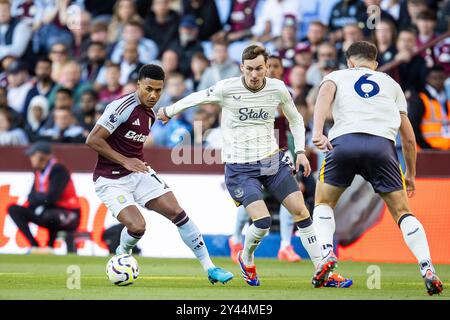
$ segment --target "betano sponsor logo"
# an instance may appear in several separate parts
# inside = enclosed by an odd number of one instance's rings
[[[142,134],[138,134],[135,132],[131,130],[130,130],[125,134],[125,138],[135,141],[144,143],[146,141],[147,137],[147,136]]]

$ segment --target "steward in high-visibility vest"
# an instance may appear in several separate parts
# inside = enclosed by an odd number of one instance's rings
[[[28,223],[32,222],[49,230],[49,238],[47,242],[47,249],[51,250],[54,245],[56,237],[58,231],[75,231],[78,227],[80,223],[80,216],[81,212],[80,205],[70,173],[66,167],[53,157],[51,150],[51,146],[48,142],[38,141],[25,151],[29,157],[34,171],[35,179],[27,200],[23,205],[12,204],[8,209],[11,218],[29,242],[31,246],[31,252],[40,250],[38,240],[31,233]]]

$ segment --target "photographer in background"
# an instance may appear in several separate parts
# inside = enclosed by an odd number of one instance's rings
[[[345,65],[339,65],[337,58],[337,53],[336,49],[334,45],[330,43],[322,43],[318,48],[317,55],[318,61],[310,66],[306,74],[306,79],[307,83],[315,87],[320,84],[324,76],[331,72],[335,70],[341,69],[345,69]]]

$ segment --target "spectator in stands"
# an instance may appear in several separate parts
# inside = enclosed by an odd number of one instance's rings
[[[105,44],[98,42],[90,42],[90,43],[87,49],[87,54],[85,58],[80,60],[81,71],[82,69],[81,75],[82,73],[81,79],[84,81],[89,81],[93,82],[97,77],[107,58],[107,53]]]
[[[23,61],[17,60],[10,64],[7,70],[8,92],[8,105],[20,114],[22,114],[27,94],[33,85],[29,79],[29,75],[28,71],[27,66]]]
[[[398,25],[398,29],[401,30],[408,29],[417,26],[417,16],[422,12],[429,10],[427,0],[408,0],[403,3],[406,10],[401,10]]]
[[[408,114],[415,133],[417,144],[424,149],[431,149],[450,150],[450,97],[448,97],[444,89],[445,74],[442,66],[435,66],[429,70],[426,80],[426,84],[424,89],[420,91],[418,97],[414,96],[411,100],[411,104],[408,110]]]
[[[178,54],[179,60],[179,68],[181,72],[185,77],[189,77],[191,74],[190,65],[192,57],[196,52],[203,52],[203,48],[200,41],[198,37],[199,33],[199,28],[196,21],[195,17],[191,15],[187,15],[182,17],[179,28],[179,38],[173,41],[170,47],[173,50]]]
[[[84,128],[76,124],[76,120],[73,113],[71,109],[67,108],[58,108],[53,111],[53,126],[49,128],[42,128],[39,132],[40,139],[60,143],[84,143],[86,138]]]
[[[27,118],[26,116],[27,121],[25,126],[25,130],[31,142],[38,140],[39,136],[38,132],[43,128],[45,124],[49,114],[49,105],[46,96],[36,95],[31,100],[27,109]]]
[[[173,72],[166,76],[165,86],[162,94],[160,99],[155,106],[164,106],[169,105],[176,102],[191,93],[187,87],[185,83],[185,77],[180,73]],[[189,113],[190,108],[186,111]]]
[[[123,58],[120,64],[120,81],[119,81],[121,85],[125,85],[129,80],[138,81],[139,71],[144,64],[139,59],[138,46],[138,42],[127,42],[124,49]]]
[[[379,67],[394,60],[397,53],[396,44],[396,28],[394,24],[389,20],[385,20],[381,19],[373,33],[374,37],[373,41],[376,45],[378,50],[377,62]]]
[[[8,101],[7,96],[8,96],[7,92],[7,88],[5,87],[0,86],[0,111],[4,111],[8,113],[11,117],[11,127],[14,128],[19,126],[22,125],[22,118],[21,114],[16,111],[8,105]]]
[[[194,117],[196,108],[192,108],[175,117],[173,120],[175,120],[173,125],[165,125],[158,121],[152,126],[152,137],[155,144],[159,146],[169,147],[173,147],[181,143],[191,143],[191,138],[192,124]],[[162,95],[156,106],[156,108],[174,103],[188,95],[191,92],[187,89],[184,76],[180,73],[173,73],[166,76],[165,87]]]
[[[199,85],[203,75],[207,69],[209,65],[209,61],[203,53],[199,52],[198,52],[193,55],[193,56],[191,60],[191,71],[192,75],[190,78],[186,79],[186,84],[189,90],[192,91],[198,91],[199,89]]]
[[[30,40],[32,35],[32,31],[30,26],[19,18],[15,18],[11,16],[11,6],[9,0],[0,0],[0,60],[6,56],[11,55],[19,58],[25,55],[28,47],[31,54]]]
[[[57,89],[55,96],[55,101],[53,110],[58,109],[66,108],[70,109],[74,109],[74,102],[72,90],[69,89],[64,87],[61,87]]]
[[[81,68],[79,64],[75,61],[71,61],[66,64],[63,69],[61,76],[56,85],[50,93],[49,98],[50,108],[52,109],[54,102],[56,93],[59,88],[63,87],[71,90],[73,95],[74,105],[76,107],[78,107],[81,95],[84,91],[91,88],[91,83],[87,81],[85,82],[81,80]]]
[[[51,60],[46,57],[40,57],[37,61],[34,72],[35,72],[35,77],[33,80],[34,85],[28,92],[26,98],[25,98],[23,114],[22,115],[25,120],[28,116],[28,108],[32,98],[39,95],[48,98],[49,95],[55,84],[51,78],[52,64]]]
[[[125,24],[131,21],[140,21],[141,19],[137,12],[136,6],[134,0],[118,0],[114,6],[113,11],[113,15],[111,21],[108,26],[108,43],[115,43],[121,40],[121,36],[124,31]]]
[[[206,41],[211,39],[209,38],[222,29],[222,26],[219,15],[215,0],[183,0],[183,15],[193,15],[199,27],[199,34],[198,38],[202,41]]]
[[[224,79],[234,77],[240,76],[241,72],[239,67],[234,61],[230,60],[228,53],[228,44],[224,42],[214,42],[213,47],[211,66],[207,68],[202,76],[198,89],[200,90],[208,88],[212,86],[217,82]]]
[[[294,66],[290,71],[288,77],[289,82],[288,83],[290,86],[292,90],[293,95],[293,99],[295,99],[300,96],[306,98],[307,95],[309,91],[312,87],[311,85],[307,83],[306,79],[307,71],[306,67],[298,65],[294,65]]]
[[[11,146],[24,145],[28,144],[28,138],[25,132],[22,128],[18,127],[13,128],[13,117],[8,111],[4,109],[0,109],[0,146]]]
[[[92,130],[95,125],[96,121],[95,115],[96,109],[98,102],[98,95],[96,91],[92,90],[87,90],[82,93],[80,104],[80,108],[74,113],[76,118],[78,122],[84,129],[87,133]]]
[[[297,42],[297,21],[294,15],[289,14],[284,17],[284,19],[281,34],[278,38],[274,40],[274,44],[276,48],[277,54],[283,61],[283,66],[288,69],[292,67],[294,63],[295,49]]]
[[[163,52],[168,49],[172,40],[178,38],[178,29],[180,21],[180,17],[178,13],[170,8],[170,0],[153,0],[151,8],[146,18],[144,26],[146,37],[152,40],[158,45],[159,53],[158,59],[160,58]]]
[[[82,46],[83,42],[84,42],[90,38],[90,32],[92,20],[91,15],[87,10],[81,10],[80,6],[73,5],[78,8],[75,10],[79,11],[73,13],[73,17],[69,17],[69,21],[66,22],[68,29],[71,31],[73,39],[72,54],[77,59],[81,58],[83,53],[82,50]],[[80,14],[77,13],[80,12]]]
[[[157,58],[159,54],[158,47],[154,41],[146,38],[144,36],[143,24],[138,20],[131,20],[126,22],[123,29],[123,33],[121,39],[115,44],[113,49],[111,55],[110,59],[115,63],[120,63],[123,57],[124,48],[126,43],[131,42],[137,42],[138,44],[139,60],[145,63],[151,63]]]
[[[114,100],[118,99],[122,94],[122,87],[120,83],[120,65],[109,61],[105,65],[105,73],[106,87],[99,91],[99,99],[100,103],[107,104]]]
[[[380,19],[392,21],[391,22],[396,24],[396,21],[389,13],[382,9],[381,4],[381,0],[364,0],[364,4],[366,5],[366,15],[362,21],[364,23],[359,26],[363,32],[365,37],[369,37],[372,33],[378,23]]]
[[[346,24],[342,29],[343,37],[343,41],[340,43],[336,44],[338,55],[338,60],[341,64],[346,65],[347,60],[345,56],[345,52],[351,44],[357,41],[359,41],[364,40],[364,36],[363,31],[358,25],[359,24]]]
[[[204,104],[199,107],[194,116],[193,129],[193,141],[194,145],[201,146],[212,149],[222,149],[222,133],[221,135],[219,124],[220,106],[216,104]]]
[[[388,13],[393,17],[396,22],[398,22],[400,17],[407,13],[406,10],[406,1],[402,0],[382,0],[380,5],[381,9]]]
[[[416,54],[416,33],[412,30],[409,29],[400,31],[397,41],[397,53],[394,59],[396,61],[403,62],[388,73],[392,75],[392,76],[401,86],[404,91],[407,99],[411,93],[411,90],[418,92],[424,87],[427,69],[424,59],[420,55]]]
[[[69,172],[66,167],[53,157],[50,144],[45,142],[39,141],[26,150],[26,154],[30,157],[31,164],[35,177],[33,185],[27,201],[23,206],[17,205],[13,205],[9,206],[8,210],[10,217],[15,223],[29,242],[31,248],[29,253],[51,253],[56,239],[57,232],[61,230],[72,231],[76,230],[80,222],[80,203],[75,191],[74,185]],[[39,244],[36,239],[32,234],[28,225],[30,221],[49,230],[49,236],[46,248],[39,249]]]
[[[304,43],[299,43],[296,47],[295,49],[294,62],[296,65],[300,65],[305,67],[308,69],[313,63],[313,54],[311,50],[309,45]]]
[[[108,28],[108,24],[102,21],[97,21],[92,24],[89,34],[89,37],[82,42],[81,47],[81,53],[79,59],[82,60],[86,59],[88,48],[92,42],[101,43],[105,47],[107,52],[111,51],[110,50],[111,44],[108,43],[108,34],[107,32]]]
[[[325,42],[319,46],[318,51],[318,61],[309,67],[306,75],[307,83],[313,86],[318,86],[322,80],[324,76],[334,70],[341,69],[345,68],[345,66],[339,66],[337,59],[337,54],[335,46],[330,43]]]
[[[330,42],[334,43],[339,42],[343,40],[343,32],[342,28],[348,24],[356,24],[362,28],[366,27],[364,26],[365,22],[367,19],[367,10],[366,6],[364,2],[359,0],[341,0],[332,7],[331,14],[329,21],[329,34]]]
[[[72,23],[74,16],[70,15],[69,8],[70,0],[62,0],[60,1],[42,1],[40,6],[37,7],[38,10],[33,28],[34,31],[33,36],[33,52],[39,54],[46,54],[51,51],[51,49],[55,43],[62,43],[68,50],[74,41],[73,35],[67,27],[67,22]]]
[[[252,28],[252,32],[254,36],[254,40],[262,42],[270,41],[279,36],[280,36],[283,24],[284,16],[291,14],[295,17],[297,21],[299,20],[300,6],[300,0],[267,0],[263,5],[261,15],[258,16],[255,24]]]
[[[429,10],[418,13],[416,20],[416,24],[418,32],[416,39],[416,45],[419,49],[421,47],[430,41],[434,40],[437,36],[435,30],[437,23],[437,17],[435,12]],[[437,61],[434,50],[434,45],[421,52],[420,55],[424,58],[427,68],[431,68],[435,65]]]
[[[180,58],[178,52],[172,49],[167,49],[162,55],[161,59],[161,63],[163,70],[167,73],[180,72]]]
[[[123,96],[133,92],[136,91],[137,87],[137,81],[131,80],[128,81],[128,82],[124,84],[122,90],[122,94]]]
[[[69,49],[66,44],[61,42],[57,42],[51,46],[49,57],[52,63],[52,67],[51,78],[54,82],[58,81],[61,75],[61,71],[64,66],[70,61]]]
[[[230,13],[226,22],[222,29],[212,36],[212,41],[222,41],[231,42],[248,39],[252,37],[252,33],[251,29],[255,22],[255,11],[259,0],[232,0]]]
[[[309,25],[306,37],[299,42],[296,47],[297,51],[307,47],[314,56],[316,58],[318,46],[323,43],[324,43],[326,34],[327,28],[321,21],[312,21]]]
[[[8,55],[1,59],[0,62],[0,71],[1,69],[0,76],[0,87],[7,87],[8,83],[7,78],[7,73],[6,71],[11,63],[16,60],[18,60],[13,56]]]

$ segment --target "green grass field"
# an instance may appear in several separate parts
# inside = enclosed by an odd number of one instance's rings
[[[106,279],[105,268],[108,257],[85,257],[73,255],[64,256],[30,255],[0,255],[0,299],[151,299],[177,300],[186,299],[218,300],[261,299],[381,299],[450,299],[450,289],[446,287],[450,280],[450,265],[437,265],[436,269],[444,285],[444,292],[439,296],[429,297],[426,293],[424,284],[419,274],[417,264],[378,264],[347,262],[340,262],[338,271],[353,278],[354,286],[348,289],[325,288],[313,289],[310,283],[313,270],[309,260],[294,264],[270,259],[257,259],[257,265],[261,283],[261,287],[250,287],[242,280],[238,266],[226,258],[213,259],[216,264],[234,272],[235,278],[226,285],[219,284],[213,285],[209,283],[198,262],[193,259],[157,259],[137,257],[140,268],[140,276],[133,285],[125,287],[114,286]],[[367,268],[371,265],[378,265],[381,271],[381,288],[369,290],[367,286],[368,275]],[[72,265],[78,265],[81,271],[80,289],[68,289],[66,284],[69,276],[66,269]]]

